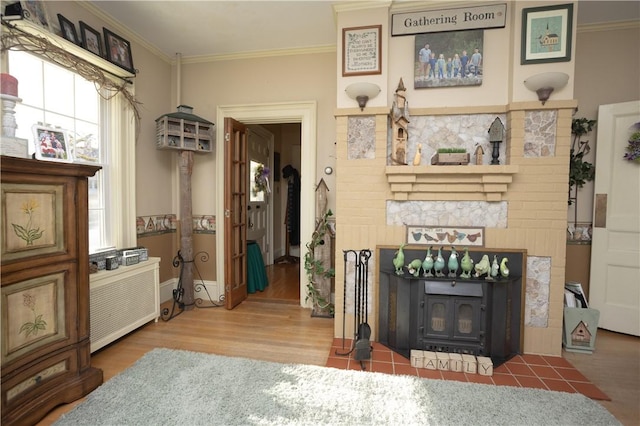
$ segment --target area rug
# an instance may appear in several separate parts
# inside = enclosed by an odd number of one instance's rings
[[[56,425],[338,425],[580,425],[619,425],[617,421],[606,409],[583,395],[532,389],[482,385],[361,371],[354,371],[307,365],[285,364],[168,349],[154,349],[139,359],[136,363],[95,390],[79,405],[59,419]]]

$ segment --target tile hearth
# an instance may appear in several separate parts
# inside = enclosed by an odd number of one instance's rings
[[[377,342],[373,342],[372,358],[364,362],[366,371],[371,371],[392,374],[410,375],[425,378],[444,380],[453,380],[503,386],[525,387],[573,393],[580,393],[592,399],[599,400],[611,400],[608,396],[593,384],[570,363],[562,357],[531,355],[517,355],[505,363],[494,369],[493,376],[424,369],[411,366],[410,360]],[[352,358],[353,354],[344,356],[335,354],[348,352],[351,347],[351,339],[346,339],[343,343],[341,338],[334,338],[326,366],[341,369],[361,370],[361,363]]]

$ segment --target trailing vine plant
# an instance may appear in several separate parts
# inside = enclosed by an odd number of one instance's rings
[[[328,218],[334,214],[329,209],[323,216],[317,225],[310,242],[306,244],[307,250],[304,259],[304,266],[307,278],[307,293],[305,301],[311,300],[315,306],[323,310],[328,310],[333,317],[335,310],[334,304],[322,297],[316,286],[315,277],[332,278],[336,275],[334,268],[330,268],[326,269],[321,260],[315,259],[315,247],[325,244],[325,238],[329,238],[327,234],[330,231]]]

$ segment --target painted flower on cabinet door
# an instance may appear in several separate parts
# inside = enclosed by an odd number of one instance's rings
[[[27,222],[24,227],[16,223],[12,223],[14,231],[18,237],[25,241],[27,246],[32,246],[34,241],[42,237],[45,230],[41,230],[39,226],[34,225],[34,217],[36,210],[40,207],[36,199],[29,199],[22,204],[21,211],[28,216]]]

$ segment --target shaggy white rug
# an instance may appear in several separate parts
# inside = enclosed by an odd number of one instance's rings
[[[540,390],[426,379],[361,371],[349,371],[316,366],[285,364],[167,349],[155,349],[146,354],[131,367],[99,387],[74,409],[60,418],[56,425],[353,425],[613,425],[620,424],[606,409],[583,395]]]

